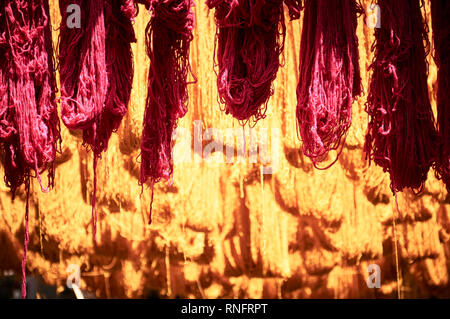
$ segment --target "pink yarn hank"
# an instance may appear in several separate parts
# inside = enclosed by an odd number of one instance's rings
[[[361,92],[361,81],[359,63],[358,40],[356,35],[357,15],[363,12],[361,5],[355,0],[332,1],[318,0],[305,0],[305,4],[300,52],[299,75],[299,80],[297,88],[297,107],[296,114],[299,134],[301,138],[303,153],[311,159],[315,167],[319,169],[318,164],[327,160],[330,150],[338,150],[338,156],[325,169],[333,165],[337,160],[352,122],[352,104],[354,100]]]
[[[268,100],[274,93],[273,86],[280,64],[280,56],[283,51],[286,30],[283,11],[283,0],[207,0],[207,4],[210,9],[215,9],[215,19],[217,27],[215,52],[217,56],[218,73],[217,78],[217,84],[220,101],[224,106],[225,113],[230,114],[244,125],[250,120],[253,127],[258,120],[265,118]],[[295,11],[291,15],[296,16]]]
[[[146,28],[146,45],[147,53],[150,59],[150,66],[148,78],[148,88],[141,145],[141,166],[139,182],[141,186],[149,181],[152,186],[152,203],[153,201],[153,185],[163,179],[170,180],[173,171],[172,152],[172,134],[177,125],[177,120],[183,117],[188,109],[188,75],[190,71],[189,54],[190,44],[193,38],[194,18],[193,7],[195,3],[191,0],[160,0],[145,2],[147,7],[152,10],[152,17]],[[150,204],[149,223],[151,223],[151,216],[152,204]]]
[[[62,18],[60,30],[59,55],[60,63],[61,99],[61,117],[66,127],[73,130],[78,129],[83,131],[83,145],[94,152],[93,168],[94,174],[92,204],[92,221],[94,240],[96,239],[97,225],[97,206],[96,202],[97,184],[97,164],[102,152],[106,150],[112,133],[119,128],[122,118],[126,114],[130,97],[134,71],[133,66],[131,43],[136,41],[132,23],[136,14],[136,8],[134,2],[130,0],[114,0],[110,1],[94,0],[59,0]],[[76,4],[83,8],[81,18],[82,24],[81,28],[68,28],[67,21],[70,13],[66,8],[71,4]]]
[[[49,5],[47,0],[33,0],[29,1],[7,0],[0,2],[0,141],[2,148],[2,160],[5,172],[5,183],[11,190],[13,200],[17,189],[25,183],[26,201],[24,247],[24,252],[22,262],[22,297],[26,298],[26,262],[29,236],[28,223],[30,183],[30,177],[36,177],[41,187],[42,191],[46,192],[54,186],[55,157],[60,140],[59,125],[55,96],[56,84],[53,62],[51,27],[49,12]],[[48,186],[44,187],[40,176],[48,170]]]

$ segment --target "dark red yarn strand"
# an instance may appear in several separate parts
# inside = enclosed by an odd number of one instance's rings
[[[358,40],[356,34],[357,18],[363,11],[358,1],[352,0],[335,1],[315,0],[306,0],[305,3],[299,65],[299,80],[297,88],[297,108],[296,112],[298,129],[302,142],[303,153],[311,159],[315,167],[318,168],[318,164],[326,160],[330,150],[338,150],[338,155],[334,161],[325,168],[329,167],[335,163],[344,144],[347,133],[352,121],[352,104],[355,98],[361,94],[361,81],[359,63]]]
[[[255,123],[259,120],[265,118],[269,97],[274,94],[273,86],[280,64],[280,56],[283,50],[286,29],[284,23],[283,0],[207,0],[207,4],[210,9],[215,9],[215,19],[217,27],[216,36],[216,50],[218,71],[217,78],[217,84],[220,101],[224,106],[225,113],[230,114],[244,125],[249,121]],[[299,8],[294,9],[295,2],[292,2],[292,18],[299,14]]]
[[[24,249],[22,263],[22,286],[21,288],[22,298],[25,299],[27,294],[26,283],[26,262],[28,249],[29,237],[29,206],[30,184],[30,180],[28,179],[25,181],[26,199],[25,223],[24,245]]]
[[[17,189],[25,183],[26,201],[24,247],[24,251],[22,263],[22,297],[26,298],[26,263],[29,235],[28,225],[30,186],[30,178],[36,177],[41,186],[42,191],[47,192],[54,184],[55,159],[58,145],[60,141],[59,124],[55,96],[56,84],[53,60],[53,51],[48,0],[34,0],[28,1],[6,0],[0,2],[0,141],[2,149],[2,160],[5,172],[5,184],[11,189],[13,200]],[[44,187],[40,176],[48,170],[48,186]]]
[[[434,59],[438,68],[437,81],[437,120],[440,144],[440,152],[437,159],[435,168],[436,176],[446,184],[447,190],[450,194],[450,1],[446,0],[432,0],[431,5],[432,23],[434,46]]]
[[[429,51],[429,44],[426,24],[422,16],[421,9],[424,1],[414,0],[400,0],[394,1],[380,0],[376,3],[380,6],[381,16],[381,28],[375,30],[375,41],[373,45],[375,52],[374,60],[370,68],[373,71],[365,110],[369,114],[370,120],[364,149],[369,160],[374,162],[390,174],[391,188],[394,194],[406,188],[410,188],[414,191],[421,192],[427,178],[427,174],[436,157],[437,143],[437,133],[428,93],[427,80],[427,66],[426,57]]]
[[[136,14],[136,8],[134,2],[130,0],[114,0],[110,1],[94,0],[59,0],[62,19],[60,30],[59,50],[61,91],[61,117],[65,125],[72,130],[79,129],[83,131],[83,145],[92,150],[94,155],[93,167],[94,175],[92,203],[93,227],[94,240],[96,238],[97,212],[96,198],[97,184],[97,163],[103,151],[107,149],[110,136],[119,128],[122,118],[126,114],[130,97],[134,71],[133,66],[131,43],[136,41],[132,23]],[[66,23],[69,15],[66,8],[71,4],[78,4],[81,9],[81,28],[69,28]]]
[[[189,51],[190,44],[193,38],[194,18],[193,8],[194,4],[193,0],[159,0],[145,2],[147,8],[152,10],[152,17],[146,28],[146,45],[147,53],[150,59],[150,66],[148,78],[148,89],[141,145],[141,166],[139,183],[142,185],[149,181],[152,188],[152,202],[153,200],[153,185],[162,179],[170,180],[173,171],[172,150],[172,134],[177,125],[177,120],[183,117],[188,109],[188,76],[190,72]],[[152,204],[150,204],[149,223],[151,223],[151,216]]]

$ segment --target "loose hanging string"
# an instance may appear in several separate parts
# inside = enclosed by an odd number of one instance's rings
[[[395,258],[396,270],[397,282],[397,286],[398,298],[402,300],[401,288],[402,284],[400,268],[399,264],[398,249],[398,243],[396,231],[396,222],[397,212],[399,213],[398,203],[397,198],[397,193],[395,193],[395,199],[396,209],[397,210],[393,209],[393,232],[394,242]]]
[[[25,181],[26,202],[25,219],[25,224],[24,245],[24,251],[22,261],[22,288],[21,286],[22,294],[22,298],[25,299],[27,294],[26,283],[26,264],[28,247],[29,239],[29,206],[30,184],[30,177],[27,177]]]
[[[36,209],[38,214],[38,218],[39,238],[39,242],[41,255],[43,256],[43,249],[42,230],[42,222],[40,206],[39,195],[37,191],[35,189],[34,182],[32,185],[31,183],[32,193],[35,199],[36,205]]]
[[[239,177],[240,176],[240,197],[242,200],[245,196],[244,191],[244,175],[242,171],[242,167],[241,166]],[[245,126],[242,126],[243,136],[243,154],[244,160],[243,158],[244,163],[242,165],[246,166],[245,165],[246,153],[246,141],[245,130]]]
[[[92,214],[93,234],[94,242],[96,242],[97,238],[96,239],[97,227],[97,209],[96,200],[97,194],[96,196],[97,190],[97,169],[98,155],[94,153],[93,164],[93,174],[94,172],[93,181],[93,191],[91,204],[92,208]]]
[[[39,234],[40,250],[42,257],[43,255],[43,245],[42,228],[42,222],[41,213],[39,205],[39,199],[37,199],[38,203],[37,202],[38,210],[39,228]]]
[[[266,272],[266,242],[265,221],[265,212],[264,207],[265,203],[264,190],[264,169],[263,165],[260,165],[260,174],[261,194],[261,217],[262,223],[261,221],[262,227],[261,232],[261,236],[263,240],[262,247],[262,271],[264,275]]]
[[[148,225],[151,225],[152,221],[152,209],[154,197],[154,183],[152,180],[151,185],[151,198],[149,212],[148,221]]]

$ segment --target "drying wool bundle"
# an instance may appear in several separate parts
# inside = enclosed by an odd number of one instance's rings
[[[172,134],[176,128],[178,119],[186,114],[188,106],[188,93],[187,88],[190,69],[189,54],[190,43],[193,39],[194,17],[193,9],[194,4],[193,0],[157,0],[155,1],[144,1],[147,8],[152,10],[152,17],[146,28],[146,45],[147,53],[150,59],[150,66],[148,78],[148,89],[141,145],[141,166],[139,182],[142,186],[149,180],[152,186],[152,201],[153,199],[153,185],[162,178],[169,180],[172,175],[173,168],[172,153]],[[151,203],[150,205],[149,223],[151,223]]]
[[[225,105],[225,114],[230,114],[244,124],[251,119],[255,122],[265,117],[268,99],[273,93],[272,83],[275,79],[280,64],[279,57],[283,50],[285,34],[285,29],[282,0],[206,0],[210,9],[215,8],[215,18],[217,26],[216,37],[216,49],[218,69],[217,84],[220,101]],[[292,17],[296,16],[295,8],[292,12]]]
[[[0,140],[2,148],[2,160],[5,172],[5,181],[14,196],[17,188],[25,183],[26,199],[24,252],[22,263],[22,296],[26,297],[25,274],[25,269],[28,241],[28,225],[30,177],[36,177],[44,192],[53,187],[56,151],[57,145],[60,140],[59,125],[55,96],[56,84],[54,69],[50,18],[48,0],[21,1],[17,0],[6,0],[0,2]],[[41,174],[48,169],[48,187],[42,185]]]
[[[333,1],[317,0],[307,0],[305,3],[299,67],[299,82],[297,88],[297,97],[298,101],[296,114],[300,136],[303,144],[303,151],[306,156],[310,157],[315,166],[326,159],[330,150],[341,151],[352,120],[352,105],[354,98],[361,94],[361,81],[359,65],[358,40],[356,35],[357,17],[363,10],[356,0]],[[332,165],[337,159],[337,158],[328,167]]]
[[[375,30],[375,41],[374,45],[375,53],[374,61],[370,67],[373,71],[366,106],[366,111],[370,117],[364,149],[368,157],[390,174],[392,192],[396,193],[406,187],[416,190],[421,191],[426,180],[429,169],[435,159],[437,144],[437,135],[434,124],[434,119],[428,94],[426,57],[429,45],[426,25],[421,15],[421,4],[419,0],[400,0],[396,1],[378,0],[381,13],[381,28]]]
[[[59,0],[62,19],[60,30],[59,48],[61,93],[61,117],[65,125],[70,129],[78,129],[83,130],[83,144],[93,151],[94,187],[92,199],[93,229],[95,239],[96,233],[96,170],[97,162],[102,152],[106,150],[112,133],[117,130],[124,115],[126,114],[130,97],[133,78],[133,67],[131,43],[136,41],[132,23],[135,15],[135,7],[133,1],[127,0],[104,1],[100,0]],[[81,9],[81,27],[69,27],[68,22],[71,18],[70,5],[78,5]]]
[[[447,189],[450,193],[450,1],[446,0],[432,0],[431,4],[432,24],[435,53],[434,59],[438,68],[437,83],[437,121],[439,132],[440,144],[440,151],[436,165],[436,173],[437,177],[443,180],[447,187]]]

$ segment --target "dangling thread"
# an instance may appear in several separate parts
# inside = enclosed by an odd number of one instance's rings
[[[262,255],[262,260],[263,274],[267,273],[266,272],[266,240],[265,223],[265,219],[264,214],[265,216],[264,207],[265,203],[264,192],[264,169],[263,165],[260,165],[260,174],[261,194],[261,216],[262,220],[261,225],[262,223],[261,235],[263,240]]]
[[[39,236],[40,250],[42,257],[43,255],[43,250],[42,231],[42,224],[40,207],[39,194],[35,191],[34,186],[34,184],[32,184],[33,189],[33,193],[35,197],[36,203],[36,208],[38,213],[39,231]]]
[[[24,246],[24,250],[22,262],[22,298],[25,299],[27,294],[26,283],[26,264],[28,247],[29,239],[29,205],[30,183],[30,177],[27,177],[25,181],[26,201],[25,222]]]
[[[94,175],[93,180],[93,193],[91,201],[92,211],[93,236],[94,240],[96,243],[97,223],[97,207],[96,203],[97,183],[97,167],[98,155],[94,153],[93,166],[93,171]]]
[[[151,225],[152,221],[152,209],[154,197],[154,181],[152,181],[151,184],[151,197],[149,213],[148,221],[148,225]]]
[[[402,300],[401,289],[401,278],[399,262],[398,253],[398,244],[396,232],[396,212],[400,212],[399,211],[397,198],[397,194],[395,192],[395,199],[396,207],[397,211],[394,208],[393,213],[393,230],[394,240],[395,258],[396,268],[397,282],[397,286],[398,298]]]
[[[242,199],[245,197],[243,183],[244,185],[244,175],[242,171],[242,166],[239,173],[240,181],[240,198]],[[243,150],[244,164],[242,165],[245,165],[246,151],[246,141],[245,130],[245,126],[242,126],[243,132]]]

